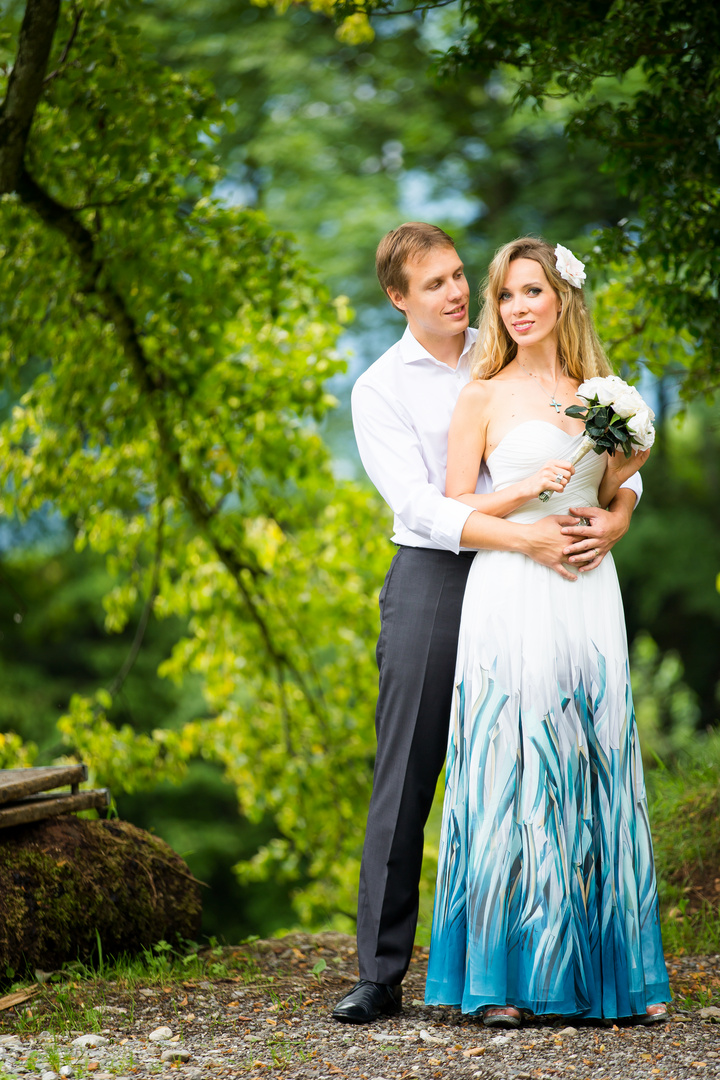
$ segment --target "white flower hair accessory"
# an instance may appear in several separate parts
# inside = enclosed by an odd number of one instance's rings
[[[555,247],[556,267],[561,277],[568,282],[575,288],[582,288],[584,282],[586,278],[584,263],[577,259],[570,250],[559,244]]]

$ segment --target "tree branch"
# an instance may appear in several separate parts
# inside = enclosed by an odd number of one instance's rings
[[[37,105],[43,90],[43,82],[59,16],[60,0],[28,0],[20,31],[15,61],[8,83],[5,100],[0,108],[0,193],[14,192],[23,167],[25,148]]]
[[[150,407],[164,459],[171,467],[188,510],[196,526],[206,538],[223,564],[235,581],[250,616],[257,628],[269,655],[279,672],[286,671],[295,679],[313,714],[322,721],[322,709],[305,677],[286,651],[276,645],[270,628],[249,588],[244,574],[247,570],[254,578],[260,575],[259,567],[243,562],[234,549],[218,537],[215,530],[216,514],[183,465],[181,451],[173,433],[172,424],[164,415],[163,397],[166,388],[163,374],[155,369],[146,355],[135,323],[122,296],[113,285],[102,259],[96,255],[94,237],[75,214],[43,189],[23,166],[15,189],[23,203],[37,214],[48,226],[62,234],[67,240],[85,274],[84,292],[96,294],[105,309],[106,317],[113,325],[121,348],[132,367],[137,381]]]
[[[61,72],[77,34],[84,13],[82,8],[76,10],[73,26],[67,42],[59,59],[56,69],[44,78],[44,85],[46,85],[58,76]]]
[[[118,694],[134,665],[140,650],[158,592],[163,550],[163,531],[165,519],[162,502],[158,507],[155,553],[150,588],[136,631],[132,644],[127,656],[120,669],[108,687],[108,692],[113,698]]]

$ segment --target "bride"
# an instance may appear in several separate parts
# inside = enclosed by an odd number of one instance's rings
[[[623,610],[613,559],[595,552],[572,583],[518,553],[479,551],[473,563],[464,598],[446,770],[446,788],[426,995],[428,1004],[457,1005],[489,1026],[519,1027],[522,1011],[586,1018],[632,1017],[643,1023],[666,1020],[670,993],[662,950],[656,884],[641,760],[631,694]],[[567,462],[582,436],[582,422],[565,415],[582,380],[611,373],[584,301],[582,263],[561,261],[546,242],[527,237],[501,247],[490,266],[471,381],[460,396],[450,429],[446,494],[491,514],[524,523],[586,505],[607,505],[621,484],[647,459],[647,454],[586,455],[575,469]],[[493,494],[474,495],[482,460],[493,479]],[[547,504],[537,498],[546,488],[555,493]]]

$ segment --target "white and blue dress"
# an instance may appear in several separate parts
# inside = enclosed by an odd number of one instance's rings
[[[571,583],[522,554],[480,550],[473,563],[464,598],[446,770],[446,788],[426,995],[427,1003],[458,1006],[471,1015],[490,1005],[510,1005],[541,1014],[613,1019],[644,1014],[647,1005],[670,1000],[670,993],[661,942],[657,892],[642,765],[632,699],[622,601],[612,557]],[[524,422],[506,434],[487,461],[496,491],[535,472],[550,458],[568,458],[579,440],[547,421]],[[590,453],[581,461],[565,491],[544,504],[535,498],[507,519],[526,523],[579,506],[595,505],[606,458]]]

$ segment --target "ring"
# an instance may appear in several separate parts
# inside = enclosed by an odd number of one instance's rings
[[[556,482],[561,482],[564,478],[563,474],[558,474],[555,479],[556,479]]]
[[[594,550],[594,557],[598,557],[600,553],[600,549],[596,548]]]

